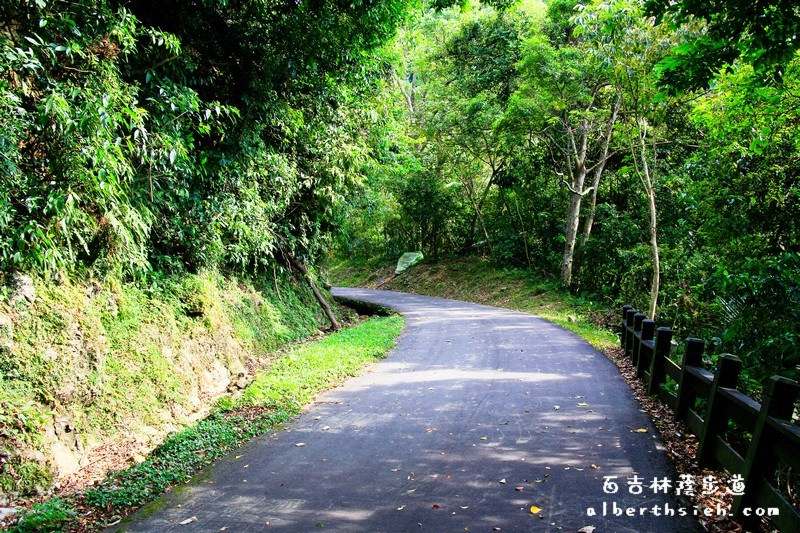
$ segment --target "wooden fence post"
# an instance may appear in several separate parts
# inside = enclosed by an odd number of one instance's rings
[[[773,472],[776,465],[774,457],[766,451],[772,444],[765,435],[765,428],[769,416],[789,422],[792,418],[795,404],[800,396],[800,385],[795,381],[779,376],[772,376],[765,386],[763,399],[756,423],[752,433],[752,437],[741,474],[746,489],[744,495],[735,496],[733,506],[733,512],[737,519],[747,519],[741,515],[742,508],[755,505],[756,476]]]
[[[689,408],[694,408],[697,395],[694,389],[689,386],[690,375],[687,374],[687,366],[699,367],[702,366],[702,358],[704,347],[704,341],[694,338],[688,338],[686,341],[686,348],[682,360],[680,377],[678,385],[678,389],[675,413],[675,420],[684,420],[687,414]]]
[[[643,319],[644,320],[646,316],[642,313],[634,313],[634,330],[632,348],[630,356],[634,365],[636,365],[638,361],[638,355],[640,347],[640,339]]]
[[[672,330],[665,327],[658,327],[655,343],[655,348],[652,356],[650,368],[650,381],[648,384],[648,394],[651,395],[657,394],[659,388],[666,380],[663,360],[668,358],[671,350]]]
[[[722,416],[723,405],[718,393],[719,388],[735,389],[738,383],[738,379],[742,364],[739,358],[730,354],[723,354],[719,357],[717,370],[707,399],[706,410],[704,417],[702,433],[699,437],[699,445],[697,453],[698,462],[702,465],[712,463],[713,450],[716,437],[726,429],[728,421],[727,417]]]
[[[645,345],[643,341],[650,341],[654,339],[655,333],[655,322],[650,319],[642,319],[640,338],[642,342],[639,343],[639,348],[636,357],[637,377],[642,378],[645,371],[645,366],[647,363],[647,369],[649,369],[650,360],[643,356],[647,354],[642,352],[650,351],[650,348]]]
[[[626,329],[627,321],[627,312],[634,309],[631,305],[624,305],[622,308],[622,326],[621,345],[624,350],[626,348],[627,336],[627,327]]]
[[[625,353],[625,357],[630,356],[631,351],[633,350],[634,342],[634,335],[632,331],[627,331],[626,336]],[[633,329],[634,325],[636,311],[632,308],[627,310],[626,315],[625,324],[627,328]]]

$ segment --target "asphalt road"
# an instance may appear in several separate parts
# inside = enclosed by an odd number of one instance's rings
[[[305,413],[285,427],[256,439],[218,462],[199,477],[139,511],[118,528],[129,531],[386,531],[573,531],[590,526],[596,532],[699,531],[692,507],[648,487],[654,478],[678,481],[649,420],[613,364],[576,335],[532,315],[456,301],[383,291],[336,288],[333,294],[390,306],[405,315],[406,327],[389,358],[371,367],[370,372],[318,397]],[[604,493],[604,476],[616,476],[617,493]],[[640,495],[627,481],[636,475],[642,483]]]

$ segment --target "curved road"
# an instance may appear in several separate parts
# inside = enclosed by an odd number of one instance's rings
[[[197,479],[138,512],[119,529],[133,531],[336,531],[577,531],[589,525],[597,531],[700,531],[690,506],[649,488],[654,477],[678,481],[647,416],[643,413],[613,363],[571,332],[528,314],[450,300],[384,291],[336,288],[333,294],[392,307],[405,315],[406,327],[390,356],[344,386],[320,395],[311,407],[287,427],[256,439],[222,460]],[[618,492],[609,495],[603,491],[603,476],[617,476]],[[636,475],[643,483],[641,494],[631,494],[627,480]],[[191,517],[198,519],[184,526],[179,523]]]

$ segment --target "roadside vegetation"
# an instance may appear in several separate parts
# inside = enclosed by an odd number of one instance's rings
[[[411,5],[401,0],[381,2],[166,2],[154,9],[151,1],[33,0],[0,3],[0,514],[13,513],[20,503],[103,473],[111,457],[140,458],[168,433],[196,420],[227,389],[243,387],[280,346],[340,325],[325,291],[318,287],[317,264],[330,246],[340,206],[357,186],[371,159],[363,148],[363,124],[370,119],[370,101],[383,79],[381,49],[407,17]]]

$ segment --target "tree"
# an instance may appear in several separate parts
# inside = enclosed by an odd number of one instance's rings
[[[709,2],[701,0],[646,0],[646,15],[655,15],[658,21],[678,27],[699,20],[705,22],[704,28],[686,27],[684,31],[688,30],[687,39],[673,48],[671,55],[661,63],[662,82],[676,91],[704,88],[716,74],[731,67],[738,61],[751,65],[760,76],[780,80],[785,67],[800,47],[800,5],[792,0],[766,0],[754,2]]]
[[[663,59],[675,37],[667,28],[654,26],[652,18],[646,17],[642,14],[639,3],[625,0],[609,1],[596,1],[580,9],[575,17],[577,34],[590,39],[597,44],[592,53],[599,55],[602,61],[615,64],[613,79],[618,91],[621,106],[620,137],[625,145],[633,172],[638,177],[647,200],[649,236],[652,265],[652,271],[649,302],[649,316],[655,319],[658,306],[661,272],[661,262],[658,240],[658,218],[656,197],[659,145],[663,146],[667,141],[666,131],[663,124],[665,111],[669,102],[666,96],[658,94],[657,80],[654,73],[656,64]],[[588,229],[592,217],[586,220]]]
[[[526,42],[520,69],[524,81],[515,95],[509,119],[527,129],[549,148],[557,172],[569,192],[563,256],[561,263],[561,281],[568,287],[572,282],[573,266],[583,199],[588,195],[595,195],[606,164],[610,156],[613,131],[619,115],[619,96],[612,82],[612,75],[609,65],[590,52],[592,44],[582,39],[573,40],[567,44],[555,45],[543,36],[536,36]],[[592,186],[587,186],[587,176],[592,176]]]

